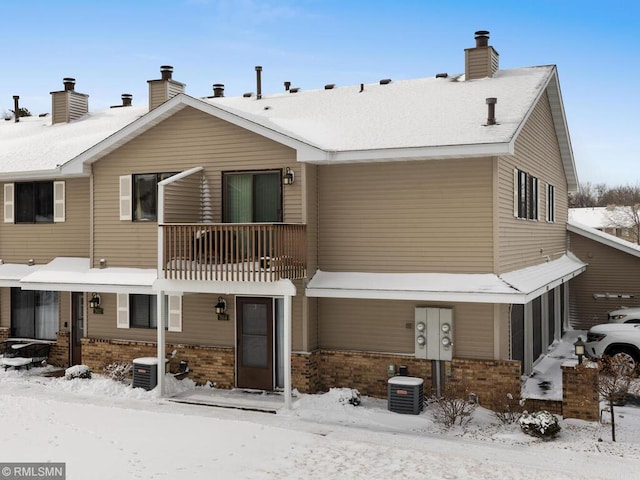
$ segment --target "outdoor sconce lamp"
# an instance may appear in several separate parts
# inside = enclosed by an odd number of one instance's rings
[[[101,306],[101,300],[100,296],[96,293],[92,293],[92,297],[89,301],[89,308],[91,308],[92,309],[94,314],[103,314],[103,309]]]
[[[577,340],[574,344],[574,352],[578,357],[578,361],[580,365],[582,362],[583,357],[585,354],[585,344],[581,338],[580,335]]]
[[[229,320],[229,316],[226,312],[227,305],[226,300],[222,297],[218,297],[218,301],[216,305],[215,306],[215,311],[217,315],[217,319],[220,320]]]
[[[288,167],[287,166],[285,172],[283,176],[283,181],[284,185],[293,185],[295,176],[293,171]]]

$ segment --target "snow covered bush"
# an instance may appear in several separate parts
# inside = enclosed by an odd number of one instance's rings
[[[523,432],[529,435],[545,439],[551,439],[560,432],[561,428],[556,417],[548,411],[538,411],[530,414],[525,411],[518,421]]]
[[[339,403],[344,404],[349,404],[355,406],[359,406],[361,403],[361,397],[359,391],[355,389],[344,388],[339,390],[340,394],[338,400]]]
[[[65,370],[65,378],[68,380],[72,380],[77,378],[84,379],[91,379],[91,371],[89,367],[85,365],[76,365],[71,367],[70,367]]]
[[[131,373],[133,366],[131,363],[125,362],[120,362],[116,361],[109,364],[105,365],[103,369],[106,375],[113,380],[120,382],[125,382],[131,377]]]

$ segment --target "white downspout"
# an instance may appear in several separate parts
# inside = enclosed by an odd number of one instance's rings
[[[157,291],[157,306],[156,310],[157,316],[157,358],[158,362],[157,381],[157,386],[160,398],[164,396],[165,392],[165,334],[164,323],[165,313],[164,290]],[[162,278],[163,274],[163,261],[164,243],[162,226],[164,222],[164,185],[158,184],[157,209],[157,222],[158,220],[157,231],[158,238],[157,245],[157,278]]]
[[[284,408],[290,411],[292,404],[292,377],[291,373],[292,333],[292,297],[289,295],[285,295],[283,303],[284,325],[283,339],[284,353]]]

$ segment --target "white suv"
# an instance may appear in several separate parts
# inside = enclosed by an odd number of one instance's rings
[[[640,307],[636,307],[630,308],[623,307],[623,308],[609,312],[608,315],[608,319],[609,323],[640,323]]]
[[[609,323],[594,326],[588,331],[587,338],[585,345],[585,352],[588,357],[599,359],[604,355],[612,357],[616,357],[623,363],[634,369],[640,362],[640,323]]]

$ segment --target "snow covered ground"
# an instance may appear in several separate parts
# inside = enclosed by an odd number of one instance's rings
[[[292,411],[274,414],[172,403],[158,398],[155,393],[133,388],[98,375],[90,379],[44,378],[42,368],[28,371],[0,371],[0,457],[2,462],[66,462],[67,479],[264,479],[281,478],[328,479],[519,479],[623,479],[640,478],[640,408],[622,407],[617,411],[618,443],[610,442],[610,426],[574,420],[561,420],[562,431],[555,440],[546,442],[523,434],[517,425],[503,425],[489,411],[478,408],[467,426],[447,430],[433,419],[433,404],[420,415],[404,415],[388,412],[386,401],[364,397],[361,406],[356,407],[344,402],[345,390],[334,390],[324,395],[300,395]],[[169,390],[175,393],[194,387],[192,381],[167,378]]]

